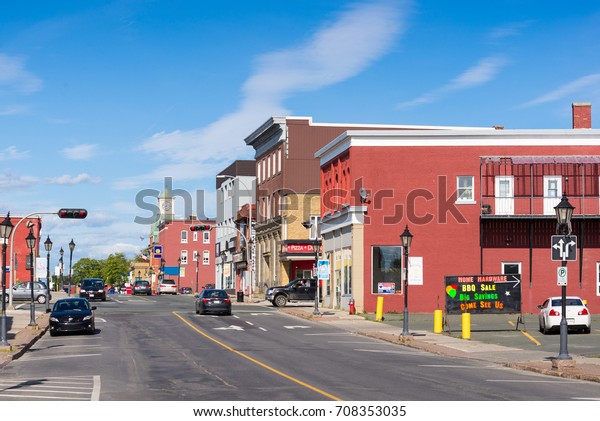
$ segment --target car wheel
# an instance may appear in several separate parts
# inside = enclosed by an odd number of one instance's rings
[[[274,300],[273,302],[275,306],[280,307],[284,307],[287,303],[287,298],[283,295],[278,295]]]
[[[227,316],[231,316],[232,314],[231,308],[230,310],[229,310],[225,313]]]
[[[46,296],[44,295],[39,295],[37,299],[37,302],[41,304],[44,304],[46,301]]]
[[[55,337],[57,333],[56,332],[51,330],[50,332],[50,336],[54,337],[54,335]]]
[[[539,323],[541,323],[540,327],[540,331],[545,335],[547,335],[549,332],[548,328],[547,328],[545,323],[543,320]]]
[[[5,303],[9,303],[9,295],[5,295],[4,297],[4,301]]]
[[[102,297],[102,301],[106,302],[104,301],[106,301],[106,297],[104,297],[106,296]]]
[[[583,329],[583,333],[586,334],[590,334],[591,332],[591,326],[589,327],[587,327]]]

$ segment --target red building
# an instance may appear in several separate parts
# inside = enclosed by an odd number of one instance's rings
[[[27,247],[26,238],[29,234],[30,228],[33,230],[33,234],[36,238],[36,245],[34,249],[34,258],[39,257],[40,233],[42,226],[42,221],[41,217],[30,217],[26,218],[19,216],[11,215],[10,220],[13,226],[12,232],[7,244],[6,258],[7,274],[6,279],[7,283],[6,287],[8,288],[18,282],[26,282],[31,280],[31,273],[27,263],[31,250]]]
[[[558,130],[444,130],[384,131],[354,130],[346,131],[316,153],[321,165],[321,231],[324,255],[330,263],[331,273],[324,290],[333,306],[344,308],[345,302],[339,290],[356,299],[357,310],[375,311],[378,296],[385,295],[385,311],[402,311],[405,287],[402,277],[405,267],[400,237],[407,225],[414,237],[410,248],[408,284],[410,291],[409,306],[412,311],[427,312],[444,308],[448,296],[445,279],[452,276],[513,274],[520,278],[522,312],[532,312],[549,295],[561,295],[557,282],[557,268],[562,263],[552,261],[551,236],[557,233],[554,209],[564,192],[575,209],[572,224],[572,234],[577,236],[577,261],[569,262],[567,293],[585,298],[592,309],[600,306],[600,130],[590,130],[590,104],[573,104],[574,129]]]

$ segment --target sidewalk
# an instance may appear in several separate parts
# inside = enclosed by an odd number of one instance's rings
[[[464,358],[498,364],[512,368],[531,371],[549,375],[591,381],[600,382],[600,358],[593,358],[571,354],[572,360],[564,361],[559,361],[552,357],[545,351],[526,350],[485,343],[472,340],[467,340],[444,333],[433,333],[433,315],[411,314],[411,327],[409,336],[402,336],[402,327],[383,321],[367,320],[364,316],[356,315],[350,315],[346,312],[328,309],[320,309],[321,315],[313,315],[314,308],[307,306],[294,306],[293,304],[279,309],[280,312],[321,323],[325,323],[356,334],[374,338],[418,349],[436,354]],[[264,305],[271,305],[265,301]]]

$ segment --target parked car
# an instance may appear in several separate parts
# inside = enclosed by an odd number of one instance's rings
[[[175,280],[171,279],[164,279],[160,282],[157,293],[158,295],[163,294],[172,294],[176,295],[177,293],[177,286]]]
[[[566,317],[567,325],[569,330],[580,330],[586,333],[591,333],[591,314],[586,304],[580,297],[574,296],[568,296],[566,299]],[[562,306],[562,297],[559,296],[546,299],[543,304],[536,307],[540,309],[539,318],[539,331],[546,334],[554,330],[560,330]]]
[[[195,302],[195,306],[196,314],[215,313],[222,313],[228,315],[232,315],[231,305],[232,307],[231,300],[226,291],[221,289],[204,289]]]
[[[106,301],[106,294],[105,283],[103,279],[99,278],[84,278],[80,285],[80,292],[79,294],[80,298],[95,299],[101,299],[102,301]]]
[[[181,287],[181,294],[191,294],[192,292],[192,288],[190,287]]]
[[[134,283],[132,290],[132,294],[134,295],[139,294],[152,295],[152,290],[150,282],[146,280],[136,280]]]
[[[284,286],[276,286],[267,289],[265,299],[271,302],[275,307],[282,307],[291,301],[315,301],[316,285],[316,279],[295,279]]]
[[[95,306],[91,306],[88,300],[84,298],[67,298],[57,300],[53,307],[52,311],[49,318],[49,330],[51,337],[59,333],[76,332],[84,332],[91,334],[95,334],[95,321],[94,314]]]
[[[13,286],[12,291],[13,300],[18,301],[31,301],[31,282],[21,282],[23,283],[18,283]],[[34,283],[34,288],[33,292],[34,296],[34,300],[41,304],[45,304],[49,293],[45,283],[38,281],[34,282]],[[10,298],[8,290],[4,298],[5,302],[8,303]],[[52,297],[50,292],[49,299],[53,298]]]

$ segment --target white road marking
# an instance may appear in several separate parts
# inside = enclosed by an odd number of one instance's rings
[[[227,327],[214,328],[214,330],[234,330],[243,331],[244,329],[243,327],[235,325],[229,325],[231,326]]]
[[[303,329],[310,328],[310,326],[299,325],[296,325],[292,326],[283,326],[284,328],[289,329]]]
[[[30,357],[26,355],[19,359],[21,361],[37,361],[54,359],[69,358],[76,358],[85,357],[96,356],[100,356],[103,354],[80,354],[76,355],[60,355],[56,356],[38,357]]]

